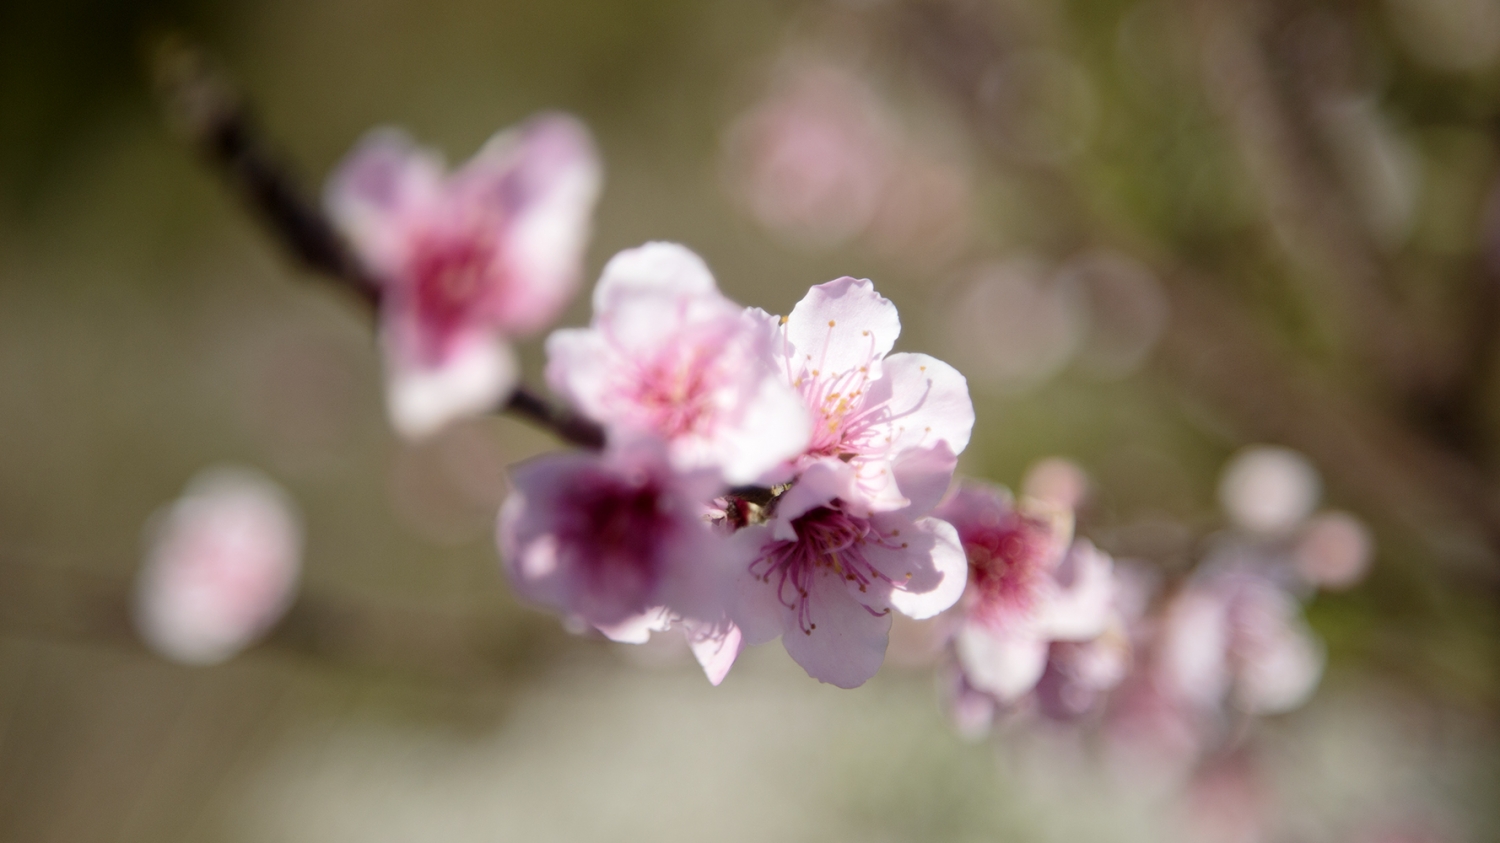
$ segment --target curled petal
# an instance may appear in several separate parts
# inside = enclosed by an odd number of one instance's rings
[[[740,628],[727,620],[714,624],[688,621],[684,626],[690,648],[712,685],[718,686],[728,673],[743,646],[743,637]]]

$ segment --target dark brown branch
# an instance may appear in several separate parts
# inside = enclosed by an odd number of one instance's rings
[[[157,60],[157,83],[170,114],[212,166],[219,170],[265,225],[271,234],[307,269],[353,293],[373,311],[379,308],[382,286],[361,265],[323,211],[307,197],[292,174],[265,143],[247,107],[230,85],[210,67],[202,54],[176,43],[163,46]],[[552,404],[522,384],[500,409],[547,429],[565,441],[582,447],[598,449],[604,445],[603,431],[597,424],[559,405]]]

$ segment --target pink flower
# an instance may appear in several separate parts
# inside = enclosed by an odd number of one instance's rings
[[[586,414],[606,427],[613,442],[647,435],[665,441],[672,464],[681,470],[716,468],[729,484],[750,484],[771,468],[800,454],[809,442],[809,419],[800,397],[783,381],[772,359],[773,328],[720,294],[707,267],[697,255],[677,244],[653,243],[619,253],[607,264],[594,294],[594,318],[590,328],[558,330],[547,341],[549,384]]]
[[[302,528],[292,503],[271,481],[250,470],[220,468],[203,473],[190,484],[184,496],[158,515],[148,533],[148,555],[137,582],[134,611],[136,625],[149,646],[164,657],[191,665],[223,662],[254,642],[281,618],[293,599],[300,570]]]
[[[1214,572],[1187,585],[1168,605],[1160,633],[1157,682],[1170,694],[1201,711],[1215,711],[1227,701],[1249,714],[1270,714],[1290,710],[1302,704],[1315,689],[1321,677],[1324,657],[1322,647],[1302,618],[1297,600],[1266,576],[1250,570],[1232,569]]]
[[[1104,633],[1113,616],[1112,560],[1084,539],[1070,543],[1072,514],[1043,507],[1017,506],[1005,489],[971,483],[964,485],[934,513],[955,525],[968,558],[968,585],[961,604],[962,617],[955,636],[956,654],[970,684],[1007,704],[1015,701],[1035,687],[1046,669],[1050,643],[1088,641]]]
[[[455,418],[487,410],[503,400],[514,386],[518,366],[507,341],[537,331],[553,320],[574,293],[600,179],[600,165],[586,130],[572,118],[549,114],[494,137],[463,167],[449,176],[437,154],[415,147],[404,134],[386,129],[368,136],[330,179],[325,196],[329,212],[348,236],[357,254],[382,284],[382,335],[388,371],[388,404],[393,423],[404,435],[422,437]]]
[[[732,557],[733,548],[702,519],[703,502],[716,492],[717,479],[707,472],[687,474],[672,471],[655,443],[645,442],[603,453],[571,452],[546,455],[513,469],[514,492],[501,508],[497,537],[508,576],[521,596],[596,628],[615,640],[639,642],[683,619],[721,618],[722,574]]]
[[[946,522],[923,516],[942,493],[931,478],[950,476],[956,459],[942,442],[930,448],[909,450],[896,465],[897,478],[914,503],[903,511],[868,514],[844,506],[854,491],[854,469],[835,459],[814,463],[777,502],[775,517],[767,524],[743,528],[734,538],[751,550],[754,560],[740,571],[731,613],[747,644],[763,643],[780,635],[787,651],[813,678],[845,688],[858,687],[876,673],[885,656],[893,609],[916,619],[931,617],[951,606],[963,591],[966,568],[956,532]]]
[[[964,376],[945,363],[924,354],[889,354],[900,332],[900,322],[894,305],[875,291],[871,281],[845,277],[813,287],[784,320],[776,355],[785,377],[802,396],[813,417],[812,439],[798,463],[800,468],[831,457],[850,465],[858,493],[844,505],[859,511],[893,511],[911,504],[895,481],[894,466],[906,450],[943,444],[951,454],[961,453],[968,443],[975,417]]]

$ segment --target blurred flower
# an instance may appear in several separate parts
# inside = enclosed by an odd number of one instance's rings
[[[1008,705],[1035,688],[1047,667],[1049,646],[1054,641],[1086,641],[1102,635],[1110,622],[1113,591],[1110,559],[1086,541],[1072,542],[1072,511],[1054,509],[1038,504],[1016,504],[1005,489],[967,482],[934,513],[956,527],[969,563],[968,584],[960,607],[961,619],[955,634],[955,651],[968,683]]]
[[[1083,503],[1089,492],[1090,481],[1083,469],[1071,461],[1060,457],[1053,457],[1038,461],[1028,469],[1021,487],[1024,496],[1045,503],[1062,511],[1076,511]]]
[[[1291,531],[1312,512],[1321,495],[1321,482],[1316,470],[1306,458],[1292,449],[1270,446],[1251,446],[1240,451],[1224,469],[1219,486],[1219,500],[1235,526],[1253,532],[1274,534]]]
[[[1163,619],[1159,643],[1158,680],[1168,692],[1204,711],[1214,711],[1227,701],[1248,714],[1273,714],[1297,708],[1309,697],[1321,678],[1324,658],[1322,647],[1302,618],[1300,607],[1294,598],[1261,572],[1240,569],[1211,572],[1188,584],[1170,603]]]
[[[1293,549],[1293,559],[1297,572],[1309,583],[1321,589],[1340,590],[1351,587],[1361,581],[1368,571],[1373,553],[1373,539],[1367,527],[1356,516],[1343,512],[1329,512],[1316,515],[1305,525]]]
[[[844,277],[812,288],[783,321],[783,328],[773,352],[788,381],[801,394],[813,416],[813,437],[800,462],[803,466],[833,457],[852,468],[858,495],[844,498],[844,505],[856,511],[888,511],[910,506],[915,493],[931,497],[924,514],[947,489],[953,468],[925,479],[929,488],[899,487],[895,470],[897,461],[912,449],[945,445],[950,455],[960,454],[969,442],[975,417],[965,377],[948,364],[924,354],[906,353],[890,354],[901,327],[895,305],[877,293],[870,281]],[[918,482],[914,466],[907,466],[908,484]]]
[[[950,607],[963,592],[967,567],[957,535],[948,523],[925,516],[937,497],[912,494],[913,504],[902,511],[864,515],[846,508],[843,502],[858,497],[853,467],[835,458],[813,464],[779,501],[771,523],[743,528],[734,539],[753,549],[756,559],[743,570],[735,589],[733,616],[749,645],[780,637],[788,654],[814,678],[844,688],[858,687],[875,674],[884,659],[893,609],[915,619],[930,618]],[[908,492],[906,468],[916,468],[912,476],[920,488],[929,485],[930,467],[902,459],[895,464],[896,483]],[[951,474],[955,458],[940,444],[937,450]]]
[[[852,70],[833,62],[791,62],[766,98],[737,119],[727,134],[724,167],[729,187],[760,225],[789,240],[819,247],[832,247],[863,237],[864,244],[889,259],[925,266],[941,264],[961,252],[973,233],[972,178],[951,141],[936,150],[931,137],[918,138],[903,130],[889,106]]]
[[[604,425],[613,442],[647,435],[665,442],[671,462],[680,469],[714,468],[731,484],[752,483],[774,466],[801,454],[808,442],[810,421],[802,401],[782,377],[772,358],[773,324],[750,313],[721,295],[701,258],[677,244],[653,243],[617,254],[606,267],[594,294],[595,317],[590,328],[558,330],[547,341],[549,383],[584,413]]]
[[[715,619],[721,616],[721,581],[731,548],[702,520],[702,502],[716,494],[718,481],[713,472],[672,472],[658,445],[644,440],[603,453],[568,452],[546,455],[517,466],[512,473],[513,492],[499,511],[498,541],[507,575],[520,595],[598,629],[615,640],[639,642],[681,618]]]
[[[586,130],[572,118],[550,114],[493,137],[466,166],[447,176],[437,154],[418,148],[402,133],[384,129],[368,136],[329,180],[325,197],[329,212],[349,237],[359,257],[382,283],[381,328],[388,372],[388,404],[393,423],[404,436],[425,436],[453,419],[492,408],[508,395],[518,374],[509,339],[539,330],[552,321],[574,293],[600,179],[598,158]]]
[[[894,130],[871,90],[852,73],[833,64],[817,64],[798,68],[767,99],[737,120],[728,133],[726,163],[730,183],[757,221],[774,232],[815,245],[835,245],[859,235],[874,216],[893,164]]]
[[[1007,391],[1022,391],[1044,382],[1062,370],[1079,346],[1086,328],[1086,316],[1075,290],[1052,282],[1039,263],[1023,259],[985,266],[974,271],[971,281],[953,296],[943,331],[954,343],[956,359],[976,382]]]
[[[258,639],[279,620],[293,601],[301,567],[302,527],[294,505],[277,486],[258,472],[241,468],[218,468],[205,471],[192,481],[182,497],[154,517],[147,530],[147,554],[136,583],[134,617],[137,628],[148,645],[163,657],[189,664],[213,664],[227,660]]]

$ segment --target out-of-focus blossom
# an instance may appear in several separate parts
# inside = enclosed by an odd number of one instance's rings
[[[909,507],[911,493],[898,487],[894,468],[907,450],[942,445],[955,456],[967,446],[975,419],[965,377],[948,364],[924,354],[905,353],[889,354],[901,329],[895,305],[877,293],[870,281],[845,277],[813,287],[784,320],[774,355],[788,382],[800,393],[813,416],[812,437],[799,466],[834,458],[850,466],[858,494],[843,498],[843,508],[855,511],[888,511]],[[945,476],[928,478],[940,496],[951,480],[951,466]]]
[[[512,470],[513,493],[501,508],[497,538],[508,576],[522,597],[556,610],[617,640],[640,642],[681,619],[721,618],[721,580],[732,548],[702,520],[702,503],[718,490],[714,472],[673,472],[656,444],[645,441],[602,454],[575,452],[544,455]]]
[[[518,373],[509,339],[538,331],[554,319],[574,293],[600,179],[600,165],[587,131],[572,118],[549,114],[495,136],[465,166],[448,175],[438,154],[416,147],[405,135],[390,129],[371,134],[345,161],[327,184],[326,203],[330,213],[350,239],[359,257],[382,284],[381,329],[388,373],[388,404],[393,423],[405,436],[425,436],[455,418],[492,408],[511,391]]]
[[[730,184],[759,223],[787,237],[817,245],[835,245],[858,235],[874,217],[892,168],[895,144],[893,127],[868,87],[850,72],[835,65],[819,64],[797,69],[766,100],[738,120],[728,133],[726,166]]]
[[[725,171],[729,187],[759,224],[790,241],[828,248],[857,239],[887,259],[927,267],[942,265],[962,251],[973,234],[972,177],[956,144],[931,130],[920,138],[906,131],[883,99],[851,69],[831,62],[790,62],[768,95],[734,123],[726,138]]]
[[[1090,482],[1086,473],[1075,462],[1059,457],[1052,457],[1038,461],[1028,469],[1021,488],[1024,497],[1039,501],[1062,511],[1074,511],[1083,503],[1089,492]]]
[[[769,523],[745,528],[735,536],[756,558],[739,573],[732,616],[750,645],[780,637],[786,650],[813,678],[845,688],[858,687],[875,674],[885,657],[893,609],[915,619],[930,618],[952,606],[963,592],[966,572],[963,551],[952,525],[926,516],[943,490],[932,485],[930,477],[951,472],[956,459],[942,442],[930,449],[911,449],[895,465],[896,480],[912,503],[902,511],[868,514],[846,508],[844,502],[857,495],[854,467],[832,458],[810,466],[778,503],[775,516]]]
[[[1159,643],[1158,680],[1166,691],[1202,710],[1212,711],[1227,702],[1250,714],[1275,714],[1301,706],[1316,687],[1322,673],[1324,658],[1322,647],[1302,618],[1300,605],[1290,594],[1259,572],[1232,570],[1215,572],[1187,585],[1171,602],[1163,619]]]
[[[1274,817],[1271,796],[1252,757],[1244,752],[1234,752],[1224,757],[1214,759],[1196,772],[1188,786],[1186,794],[1186,824],[1191,833],[1191,839],[1205,843],[1258,843],[1263,840]]]
[[[1086,325],[1076,356],[1076,365],[1097,377],[1108,379],[1121,378],[1137,370],[1151,350],[1167,324],[1169,313],[1168,299],[1155,275],[1145,266],[1119,253],[1108,251],[1090,251],[1071,259],[1058,270],[1055,282],[1064,292],[1064,298],[1077,303]]]
[[[962,618],[955,635],[955,650],[970,685],[1010,704],[1034,688],[1047,667],[1049,645],[1055,641],[1086,641],[1101,635],[1109,625],[1113,592],[1111,559],[1084,540],[1072,541],[1072,513],[1039,505],[1017,505],[1005,489],[970,483],[964,485],[934,513],[956,527],[969,563],[968,585],[960,609]]]
[[[1294,528],[1312,512],[1321,495],[1321,482],[1316,470],[1304,456],[1290,449],[1273,446],[1251,446],[1240,451],[1225,468],[1219,484],[1219,500],[1235,526],[1252,532],[1274,534],[1286,533]]]
[[[950,337],[956,359],[976,382],[1004,391],[1022,391],[1049,380],[1066,366],[1085,335],[1086,316],[1075,289],[1054,283],[1040,264],[1024,259],[979,267],[963,289],[955,293],[947,310],[944,334]]]
[[[591,328],[558,330],[547,341],[549,383],[583,412],[603,424],[614,442],[648,435],[665,442],[673,465],[684,470],[715,468],[731,484],[751,483],[774,466],[801,454],[809,439],[809,416],[800,396],[785,382],[771,356],[775,328],[721,295],[702,260],[682,245],[653,243],[618,254],[606,267],[594,294],[595,315]]]
[[[148,645],[162,656],[187,664],[213,664],[229,659],[262,636],[282,617],[294,598],[301,567],[302,526],[294,505],[276,485],[255,471],[237,468],[220,468],[203,472],[189,486],[182,497],[157,515],[148,529],[146,559],[137,579],[134,609],[135,624]]]
[[[1367,527],[1356,516],[1343,512],[1327,512],[1313,516],[1304,527],[1293,549],[1293,560],[1298,573],[1308,582],[1322,589],[1339,590],[1351,587],[1361,581],[1368,571],[1373,553],[1373,539]]]

